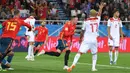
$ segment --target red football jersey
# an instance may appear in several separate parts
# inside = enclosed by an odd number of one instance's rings
[[[63,28],[59,36],[61,37],[59,38],[65,39],[67,41],[72,41],[72,38],[75,32],[76,24],[72,24],[71,21],[69,21],[65,23]]]
[[[39,26],[35,28],[35,31],[39,31],[38,32],[35,38],[35,41],[40,42],[44,42],[46,38],[46,35],[48,35],[48,29],[45,27]]]
[[[6,37],[14,39],[17,35],[17,34],[19,31],[21,26],[25,26],[29,28],[29,30],[31,30],[31,26],[23,21],[22,19],[18,18],[15,17],[15,18],[10,19],[5,21],[5,22],[2,23],[3,29],[2,33],[2,37]]]

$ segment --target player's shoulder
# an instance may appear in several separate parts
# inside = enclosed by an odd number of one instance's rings
[[[71,21],[68,21],[64,24],[67,26],[71,25]]]
[[[49,28],[45,27],[44,26],[45,30],[49,30],[47,29]]]
[[[90,18],[92,17],[86,19],[89,21],[90,20],[97,20],[99,18],[95,17]]]
[[[13,18],[12,20],[20,22],[23,22],[24,20],[20,18]]]
[[[107,20],[111,21],[114,21],[114,18],[112,17]]]
[[[118,21],[121,21],[120,17],[119,19],[118,17]]]
[[[109,17],[109,21],[114,21],[115,20],[112,16],[110,19]],[[119,18],[116,20],[120,21],[122,20]]]

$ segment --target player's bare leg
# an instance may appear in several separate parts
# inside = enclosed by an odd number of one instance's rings
[[[114,60],[113,64],[116,64],[118,57],[118,52],[119,54],[118,49],[118,47],[115,47],[115,51]]]
[[[111,66],[113,63],[113,55],[112,48],[114,47],[110,46],[109,47],[109,52],[110,64]]]
[[[57,49],[56,52],[52,51],[48,52],[45,52],[45,50],[43,50],[40,52],[39,52],[37,56],[39,56],[45,54],[52,56],[54,56],[59,57],[61,54],[61,50],[59,49]]]
[[[39,45],[36,47],[35,48],[34,56],[36,56],[38,53],[41,45]]]
[[[82,54],[82,53],[79,52],[75,55],[74,60],[72,64],[67,70],[69,72],[73,71],[72,70],[76,65],[79,59]]]

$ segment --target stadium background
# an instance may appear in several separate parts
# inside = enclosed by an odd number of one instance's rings
[[[57,36],[59,32],[66,20],[69,20],[71,16],[76,15],[78,16],[80,20],[78,24],[77,25],[75,37],[73,41],[74,42],[75,42],[73,46],[76,47],[79,47],[79,45],[77,41],[76,41],[80,31],[81,25],[81,20],[82,22],[84,18],[86,18],[89,13],[89,10],[93,8],[97,10],[98,10],[98,6],[101,1],[105,1],[107,4],[104,8],[103,10],[102,19],[103,22],[100,23],[100,28],[99,26],[100,31],[99,34],[100,36],[98,40],[99,40],[98,47],[100,52],[102,52],[103,53],[98,53],[98,58],[97,67],[98,71],[95,73],[129,73],[130,71],[130,61],[129,57],[130,47],[129,45],[130,41],[130,0],[81,0],[0,0],[0,27],[2,22],[11,16],[13,16],[13,12],[17,9],[19,9],[21,13],[21,18],[25,19],[32,11],[34,13],[36,18],[38,21],[36,22],[36,26],[39,26],[41,21],[45,20],[47,21],[47,25],[46,25],[49,30],[49,35],[51,36],[47,48],[45,47],[48,51],[50,50],[54,50],[56,49],[51,49],[49,48],[56,45]],[[31,62],[26,60],[25,57],[27,54],[27,52],[21,52],[23,51],[27,51],[27,47],[28,45],[26,39],[23,34],[24,34],[25,28],[23,27],[22,26],[21,30],[18,35],[23,37],[17,37],[15,43],[13,43],[14,51],[18,51],[20,52],[15,52],[15,55],[11,64],[12,66],[15,70],[13,71],[7,71],[6,73],[55,73],[67,73],[67,72],[63,70],[64,53],[59,57],[58,58],[45,55],[43,56],[35,57],[35,61]],[[119,58],[117,64],[118,65],[112,65],[112,67],[109,63],[109,60],[107,44],[107,26],[106,20],[107,22],[108,18],[112,17],[113,11],[116,8],[120,10],[121,15],[120,17],[123,22],[123,30],[125,38],[120,47],[120,52],[124,52],[119,54]],[[92,58],[90,53],[86,53],[88,54],[83,54],[77,65],[77,67],[70,73],[93,73],[91,70],[91,62]],[[72,63],[74,57],[76,53],[71,53],[69,61],[69,67]],[[74,52],[78,50],[76,49],[72,48]],[[44,8],[42,9],[40,11],[40,8]],[[44,48],[44,47],[45,46],[41,47]],[[1,29],[0,32],[1,34]],[[49,44],[52,43],[51,45]]]
[[[106,2],[107,5],[104,8],[102,14],[102,22],[100,23],[99,30],[99,36],[98,40],[99,44],[98,43],[99,52],[108,52],[107,39],[107,22],[108,18],[112,17],[113,12],[111,12],[115,9],[119,9],[120,13],[120,17],[123,22],[123,30],[125,38],[123,42],[120,43],[120,52],[130,52],[129,48],[128,43],[130,43],[130,20],[130,0],[1,0],[0,11],[0,19],[1,23],[5,20],[9,18],[11,16],[13,16],[13,12],[17,9],[19,9],[20,10],[21,18],[24,19],[28,17],[30,13],[34,13],[35,17],[37,20],[35,26],[39,26],[41,21],[43,20],[47,21],[47,25],[46,26],[49,30],[49,35],[50,37],[47,46],[42,46],[41,49],[46,49],[47,51],[54,50],[55,52],[55,49],[57,37],[59,33],[62,28],[63,24],[68,20],[69,20],[71,16],[73,16],[77,15],[79,18],[79,22],[77,25],[75,36],[72,47],[71,46],[71,51],[76,52],[77,52],[78,48],[79,48],[78,37],[81,30],[82,24],[83,19],[87,18],[89,14],[89,10],[93,8],[97,10],[98,10],[99,3],[102,2],[100,1]],[[14,51],[18,51],[22,52],[23,51],[27,51],[28,43],[27,44],[27,39],[24,37],[25,29],[23,26],[18,34],[18,36],[13,44]],[[0,35],[2,32],[2,28],[0,31]]]

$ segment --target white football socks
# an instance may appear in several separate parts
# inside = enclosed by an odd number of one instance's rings
[[[114,52],[110,51],[109,52],[110,61],[113,61],[113,53]]]
[[[92,69],[96,69],[96,65],[97,59],[97,54],[94,54],[92,57]]]
[[[76,65],[81,55],[80,53],[77,53],[74,58],[73,64],[71,65]]]
[[[116,62],[118,58],[118,51],[116,49],[115,54],[114,61],[116,64]]]

